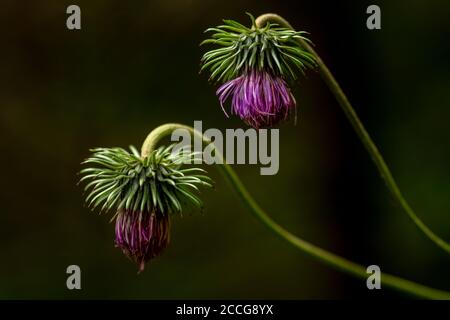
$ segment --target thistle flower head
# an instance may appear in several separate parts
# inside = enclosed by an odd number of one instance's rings
[[[232,113],[237,115],[249,125],[255,128],[267,127],[275,124],[282,120],[286,120],[291,110],[295,109],[296,102],[289,88],[283,78],[275,76],[268,72],[253,70],[235,79],[231,80],[220,86],[216,93],[218,95],[220,103],[222,107],[229,96],[232,96]]]
[[[202,58],[201,71],[210,70],[210,80],[219,83],[224,83],[217,92],[222,107],[227,97],[232,96],[232,113],[239,116],[250,125],[256,127],[271,126],[282,120],[286,119],[290,111],[295,109],[296,104],[287,82],[297,79],[296,71],[303,73],[308,68],[314,68],[316,64],[314,56],[305,50],[297,40],[310,41],[305,37],[306,31],[296,31],[270,23],[263,27],[258,27],[253,17],[249,14],[252,20],[252,27],[248,28],[233,20],[224,20],[224,24],[204,31],[212,33],[211,38],[204,40],[202,44],[213,44],[221,47],[206,52]]]
[[[167,246],[169,242],[170,224],[169,215],[162,215],[159,211],[148,213],[144,211],[120,210],[116,218],[115,235],[115,242],[116,246],[122,249],[123,253],[139,265],[139,272],[143,271],[145,266],[145,262],[161,254]]]
[[[86,199],[88,206],[93,209],[100,208],[100,212],[115,209],[115,214],[111,220],[116,220],[115,234],[116,238],[115,243],[130,259],[139,264],[140,272],[144,269],[145,262],[161,253],[168,244],[169,240],[171,214],[181,213],[183,205],[191,204],[197,207],[202,207],[202,203],[196,194],[199,186],[211,186],[212,180],[204,174],[205,170],[198,168],[181,168],[182,164],[196,155],[193,153],[172,153],[173,145],[167,147],[161,147],[145,157],[141,157],[135,148],[131,147],[131,153],[121,148],[99,148],[91,150],[94,154],[82,163],[91,166],[81,171],[82,177],[80,181],[89,181],[85,187],[88,192]]]

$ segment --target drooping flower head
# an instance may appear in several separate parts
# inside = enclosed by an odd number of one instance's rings
[[[80,172],[83,176],[80,181],[90,180],[84,189],[89,191],[86,201],[93,210],[101,205],[100,212],[115,209],[115,214],[111,220],[115,220],[115,244],[126,256],[139,265],[139,271],[143,270],[146,262],[155,257],[160,255],[167,246],[170,238],[170,216],[177,213],[181,213],[183,204],[192,204],[198,207],[202,207],[202,202],[195,194],[199,186],[211,186],[211,180],[202,173],[206,172],[199,168],[181,168],[182,164],[196,155],[188,152],[178,153],[171,152],[174,145],[157,149],[147,156],[142,158],[135,148],[131,147],[131,153],[121,148],[98,148],[92,150],[93,155],[82,163],[96,166],[84,169]]]
[[[256,128],[272,126],[283,120],[287,119],[291,111],[295,110],[296,102],[287,83],[296,80],[296,71],[304,72],[305,68],[313,68],[316,63],[313,55],[306,51],[299,43],[298,38],[310,42],[305,36],[306,32],[293,30],[269,23],[261,29],[257,26],[251,14],[252,24],[251,29],[233,20],[224,20],[224,25],[205,30],[213,33],[210,39],[205,40],[201,44],[212,43],[221,47],[207,52],[203,55],[201,71],[207,70],[211,71],[210,80],[223,84],[219,88],[216,93],[224,113],[228,116],[224,108],[225,101],[231,97],[231,113],[237,115],[248,124]]]
[[[116,246],[122,249],[123,253],[139,265],[139,270],[143,271],[146,262],[151,259],[160,255],[167,246],[169,242],[170,228],[170,221],[168,215],[164,215],[157,212],[153,212],[149,214],[144,211],[120,210],[116,218],[115,235],[115,240]]]

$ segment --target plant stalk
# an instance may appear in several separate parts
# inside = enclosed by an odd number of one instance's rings
[[[319,261],[328,265],[336,269],[361,279],[368,279],[368,274],[366,268],[360,265],[334,254],[310,243],[294,235],[276,223],[256,202],[245,187],[231,166],[227,164],[219,150],[214,149],[220,156],[224,164],[219,166],[223,175],[225,176],[243,203],[260,222],[271,231],[297,249],[305,253]],[[381,278],[382,287],[386,286],[396,290],[419,298],[434,299],[445,299],[450,300],[450,293],[448,292],[428,287],[390,274],[382,273]],[[162,125],[154,129],[147,137],[142,145],[141,152],[142,157],[148,156],[157,146],[162,139],[168,136],[174,131],[178,129],[183,129],[187,130],[194,136],[200,137],[205,144],[213,143],[209,139],[205,137],[199,132],[188,126],[174,123]]]
[[[419,229],[433,242],[439,247],[450,254],[450,245],[444,240],[437,235],[418,217],[404,197],[392,175],[390,170],[372,139],[363,125],[351,104],[340,86],[326,65],[310,44],[302,39],[297,39],[300,45],[315,57],[318,69],[323,80],[335,97],[362,143],[368,152],[391,193],[395,199]],[[272,13],[268,13],[259,16],[255,21],[256,26],[259,28],[265,27],[269,23],[275,23],[283,27],[289,28],[294,30],[290,23],[280,16]]]

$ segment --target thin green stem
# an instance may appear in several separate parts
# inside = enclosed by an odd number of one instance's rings
[[[450,254],[450,245],[444,240],[437,235],[428,227],[424,223],[416,214],[411,207],[402,194],[387,165],[380,153],[377,147],[366,130],[345,94],[324,62],[316,52],[307,42],[302,39],[297,40],[307,51],[315,56],[318,68],[322,78],[332,92],[357,134],[359,138],[370,155],[378,170],[385,182],[387,187],[403,209],[420,230],[431,240],[438,246]],[[283,27],[293,29],[289,22],[280,16],[269,12],[258,17],[255,22],[257,27],[262,27],[266,26],[268,22],[277,24]]]
[[[256,202],[245,187],[231,166],[226,163],[218,149],[215,149],[224,164],[220,166],[221,171],[227,179],[239,197],[245,205],[259,221],[271,231],[290,244],[294,247],[316,259],[338,270],[362,279],[367,279],[368,275],[365,268],[360,265],[334,254],[312,244],[292,234],[276,223]],[[382,272],[381,279],[382,286],[386,286],[397,290],[420,298],[435,299],[450,299],[450,293],[432,288]],[[164,124],[154,129],[147,137],[142,145],[141,154],[144,157],[150,154],[156,147],[160,141],[177,129],[181,129],[188,130],[194,136],[201,138],[205,144],[213,143],[199,132],[188,126],[180,124]]]

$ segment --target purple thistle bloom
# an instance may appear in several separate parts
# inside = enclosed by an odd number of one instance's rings
[[[145,212],[129,210],[120,210],[116,219],[115,234],[115,246],[120,248],[126,256],[139,265],[139,272],[143,271],[147,261],[157,256],[159,256],[169,243],[170,225],[169,217],[158,212]]]
[[[229,116],[224,109],[223,105],[229,96],[232,95],[232,114],[236,114],[249,125],[255,128],[268,127],[272,126],[283,120],[287,119],[291,110],[295,109],[296,102],[287,84],[280,76],[276,76],[266,71],[255,70],[251,70],[237,78],[227,82],[218,88],[216,93],[218,97],[223,110],[227,117]]]

